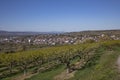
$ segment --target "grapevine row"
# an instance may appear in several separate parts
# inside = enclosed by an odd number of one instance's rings
[[[0,65],[2,65],[8,69],[9,73],[10,74],[16,72],[24,72],[24,76],[26,74],[28,69],[31,67],[36,67],[37,72],[38,71],[40,67],[44,64],[52,62],[54,63],[61,64],[65,64],[68,69],[70,68],[70,62],[75,59],[73,58],[79,57],[79,59],[84,58],[86,58],[86,56],[89,60],[89,52],[93,51],[100,47],[101,46],[109,47],[110,48],[112,46],[116,45],[120,46],[120,41],[109,41],[105,42],[91,43],[84,44],[70,45],[68,45],[56,47],[45,48],[37,50],[33,50],[32,52],[32,50],[23,52],[19,52],[10,54],[0,54]],[[7,73],[1,72],[0,72],[0,76],[4,76],[2,75]]]

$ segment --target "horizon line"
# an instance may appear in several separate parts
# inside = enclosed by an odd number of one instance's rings
[[[88,30],[84,30],[74,31],[19,31],[15,30],[17,31],[5,30],[0,30],[0,31],[13,32],[76,32],[89,31],[103,31],[116,30],[120,30],[120,29],[92,29]]]

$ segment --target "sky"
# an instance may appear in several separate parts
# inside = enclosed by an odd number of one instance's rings
[[[120,0],[0,0],[0,30],[13,31],[33,31],[42,32],[59,31],[70,32],[75,31],[94,30],[105,30],[116,29],[120,29]]]

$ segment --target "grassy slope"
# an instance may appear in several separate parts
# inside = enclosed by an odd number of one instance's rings
[[[39,73],[39,74],[34,76],[29,79],[25,79],[28,80],[53,80],[54,76],[55,76],[63,71],[64,71],[65,67],[63,66],[58,66],[57,68],[53,68],[52,70],[41,73]]]
[[[99,59],[97,64],[90,67],[87,67],[83,69],[78,71],[75,73],[75,77],[74,77],[71,79],[69,80],[119,80],[120,78],[118,75],[119,75],[117,71],[116,66],[115,67],[117,59],[120,54],[120,47],[116,47],[115,49],[114,47],[114,51],[107,51],[103,49],[104,48],[99,49],[98,53],[102,54],[100,58]],[[53,77],[57,75],[58,74],[59,74],[63,71],[65,67],[61,66],[63,67],[60,66],[60,67],[53,69],[50,71],[46,71],[48,72],[41,73],[32,77],[32,78],[26,80],[53,80]]]
[[[113,50],[115,51],[108,51],[102,50],[99,52],[103,53],[98,61],[98,63],[96,65],[89,67],[86,68],[81,70],[77,71],[74,78],[70,79],[71,80],[119,80],[120,78],[119,73],[117,71],[116,67],[116,63],[117,59],[120,54],[120,47],[117,47]]]
[[[17,77],[24,74],[22,73],[24,72],[20,72],[20,73],[9,75],[11,76],[1,79],[0,80],[12,80]],[[27,70],[29,71],[30,72],[35,68],[31,68]]]
[[[119,54],[120,56],[120,47],[116,47],[114,51],[109,51],[105,50],[102,48],[99,49],[98,53],[102,53],[102,54],[99,60],[98,59],[98,64],[95,65],[90,67],[85,68],[76,72],[75,77],[69,80],[119,80],[120,78],[118,75],[117,70],[116,72],[116,68],[115,64],[117,63],[115,63],[118,57]],[[65,67],[63,66],[59,66],[59,67],[52,69],[52,70],[41,73],[38,73],[40,74],[34,76],[29,79],[26,80],[53,80],[53,77],[57,75],[58,74],[60,74],[63,70],[64,72]],[[75,63],[77,59],[74,61],[71,62],[74,63]],[[2,79],[5,80],[10,80],[10,78],[8,79]]]

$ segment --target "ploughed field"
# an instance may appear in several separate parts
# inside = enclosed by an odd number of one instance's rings
[[[88,43],[73,45],[67,45],[54,47],[44,48],[37,50],[32,50],[21,52],[13,53],[9,54],[1,53],[0,56],[0,80],[119,80],[120,78],[119,69],[117,65],[117,59],[119,58],[120,52],[120,40],[113,40],[109,41],[93,43]]]

